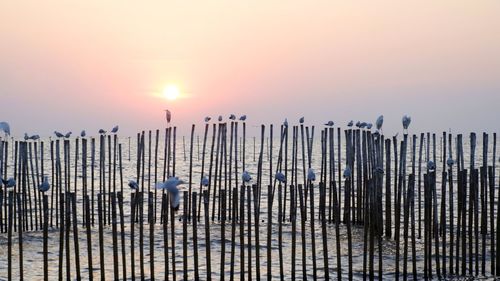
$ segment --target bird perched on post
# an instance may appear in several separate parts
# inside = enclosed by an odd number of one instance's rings
[[[97,132],[102,135],[106,134],[106,131],[103,129],[101,129]]]
[[[384,120],[384,116],[382,115],[381,115],[377,118],[376,122],[376,126],[377,130],[381,130],[383,125]]]
[[[229,120],[230,119],[231,120],[235,120],[236,118],[237,117],[233,114],[230,114]]]
[[[239,119],[241,121],[245,121],[247,117],[246,115],[242,115]]]
[[[333,121],[329,121],[323,125],[328,126],[330,127],[334,125],[334,122]]]
[[[277,180],[281,183],[286,183],[286,179],[285,175],[281,172],[277,172],[275,176],[276,180]]]
[[[54,135],[55,134],[57,138],[62,138],[65,136],[63,134],[57,131],[54,131]]]
[[[357,121],[355,125],[356,127],[360,128],[361,122],[359,121]]]
[[[12,178],[12,177],[6,180],[0,177],[0,180],[5,187],[7,188],[11,188],[15,186],[16,184],[16,182],[14,178]]]
[[[116,126],[112,128],[111,133],[115,134],[116,133],[118,132],[119,128],[119,127],[117,124]]]
[[[201,185],[205,187],[207,187],[209,184],[209,180],[207,176],[203,176],[201,180]]]
[[[49,190],[50,188],[50,184],[48,180],[48,176],[44,176],[44,180],[43,181],[39,186],[38,188],[40,192],[44,193],[45,192]]]
[[[311,168],[309,168],[308,171],[307,176],[307,180],[310,181],[315,181],[316,179],[315,173],[313,169]]]
[[[304,123],[304,117],[302,117],[299,119],[299,123],[302,124]]]
[[[86,131],[84,130],[82,130],[80,135],[82,138],[86,136]]]
[[[450,169],[452,168],[452,167],[455,163],[455,162],[451,157],[451,155],[447,160],[447,164]]]
[[[208,116],[204,118],[205,123],[206,122],[209,122],[211,119],[212,118]]]
[[[402,121],[403,127],[407,134],[407,132],[408,128],[411,122],[411,117],[406,115],[404,115],[402,119]]]
[[[72,133],[73,132],[69,132],[65,134],[64,137],[65,138],[70,138],[70,137]]]
[[[220,122],[222,122],[223,119],[221,115],[219,115],[218,120]]]
[[[433,171],[435,171],[436,167],[434,162],[431,160],[429,161],[428,161],[427,165],[427,169],[432,172]]]
[[[288,122],[286,117],[285,120],[283,124],[283,125],[286,129],[288,126]]]
[[[348,127],[352,127],[354,125],[354,121],[352,120],[350,121],[349,121],[347,125]]]
[[[242,179],[244,183],[249,183],[252,179],[250,175],[247,171],[244,171],[242,174]]]
[[[373,124],[372,123],[368,123],[366,127],[367,127],[368,131],[369,129],[370,131],[373,126]]]
[[[130,180],[128,184],[128,186],[133,190],[139,191],[137,190],[139,190],[139,186],[137,182],[133,180]]]
[[[180,197],[179,192],[178,185],[182,184],[186,183],[185,182],[174,176],[171,177],[166,180],[168,181],[158,183],[156,184],[156,188],[165,190],[170,194],[171,204],[175,211],[179,211],[180,201]]]
[[[343,177],[346,178],[346,179],[351,177],[352,173],[351,169],[348,165],[344,170],[343,173]]]
[[[5,135],[6,136],[10,136],[10,125],[6,122],[0,122],[0,131],[3,131]]]
[[[366,127],[367,127],[368,124],[365,122],[361,122],[359,126],[359,128],[364,129]]]

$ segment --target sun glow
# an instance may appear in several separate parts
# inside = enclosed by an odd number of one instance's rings
[[[180,97],[180,92],[179,88],[175,85],[168,85],[164,88],[163,95],[167,100],[175,100]]]

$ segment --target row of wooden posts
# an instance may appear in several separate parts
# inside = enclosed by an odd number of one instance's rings
[[[353,279],[353,228],[363,228],[363,279],[384,278],[384,241],[393,240],[395,251],[393,279],[413,279],[455,276],[495,276],[500,270],[500,259],[495,257],[500,250],[499,235],[500,219],[498,215],[500,192],[496,184],[496,134],[482,136],[482,165],[476,166],[476,133],[470,133],[468,154],[464,153],[463,135],[442,134],[439,153],[436,134],[404,135],[402,140],[387,138],[368,130],[324,128],[321,132],[319,153],[314,154],[314,128],[302,125],[291,127],[291,145],[289,141],[289,127],[280,126],[278,155],[273,156],[273,125],[270,126],[266,145],[265,126],[261,126],[260,145],[257,160],[250,164],[246,158],[246,130],[243,122],[243,136],[238,138],[238,122],[213,124],[210,143],[208,139],[210,124],[205,125],[199,174],[193,169],[195,125],[191,128],[189,158],[183,162],[176,158],[176,127],[165,129],[163,149],[160,150],[160,131],[137,134],[136,176],[140,189],[132,192],[129,200],[125,195],[129,192],[124,181],[121,144],[116,135],[101,136],[97,139],[50,140],[50,169],[45,168],[44,142],[0,141],[0,174],[4,177],[15,176],[17,184],[10,190],[4,187],[0,193],[0,231],[8,236],[8,280],[12,279],[12,251],[19,251],[18,270],[21,280],[23,276],[23,231],[43,231],[44,278],[48,281],[47,245],[49,229],[59,229],[59,278],[92,278],[97,270],[105,278],[105,268],[112,267],[114,279],[145,278],[144,225],[149,224],[149,278],[154,279],[159,266],[174,281],[177,276],[175,259],[183,260],[182,278],[210,279],[213,272],[219,271],[218,279],[258,279],[273,276],[272,261],[276,254],[272,246],[273,226],[278,226],[278,239],[279,278],[290,276],[294,279],[343,278]],[[154,188],[154,184],[180,172],[189,178],[182,197],[183,210],[176,214],[169,206],[168,194]],[[88,276],[82,277],[78,226],[85,228]],[[220,262],[213,266],[210,226],[220,228]],[[155,263],[155,226],[162,225],[164,265]],[[106,264],[104,228],[112,228],[113,265]],[[291,258],[283,257],[283,228],[291,228]],[[266,270],[262,270],[260,230],[266,226]],[[256,167],[252,174],[256,176],[251,186],[242,185],[240,174],[250,167]],[[45,194],[37,190],[43,175],[51,175],[52,188]],[[198,223],[205,227],[205,252],[198,249]],[[99,242],[99,270],[93,269],[92,246]],[[230,261],[226,260],[226,222],[230,222]],[[306,170],[313,167],[319,170],[317,181],[308,181]],[[175,235],[175,216],[181,216],[182,240]],[[187,251],[192,251],[194,276],[188,276]],[[273,176],[282,170],[288,182],[279,184]],[[139,258],[135,254],[135,231],[139,231]],[[70,234],[72,234],[75,267],[71,267]],[[211,182],[205,187],[197,180],[207,175]],[[207,272],[199,273],[199,262],[205,260]],[[175,253],[175,243],[182,243],[183,253]],[[16,248],[11,241],[15,232],[18,236]],[[236,276],[235,269],[238,261],[242,270]],[[291,263],[291,270],[286,273],[284,263]],[[423,272],[417,262],[423,255]],[[239,233],[239,257],[235,254]],[[98,242],[92,231],[98,227]],[[345,228],[346,240],[341,234],[341,228]],[[308,259],[312,259],[312,268],[307,267]],[[9,146],[15,151],[9,157]],[[126,253],[128,237],[130,254]],[[100,167],[97,180],[95,167]],[[158,154],[163,151],[162,164]],[[299,245],[301,257],[296,256]],[[347,254],[342,250],[347,243]],[[421,243],[424,250],[417,252]],[[269,166],[264,168],[265,158]]]

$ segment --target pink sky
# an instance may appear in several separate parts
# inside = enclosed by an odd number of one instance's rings
[[[165,126],[163,109],[168,108],[173,112],[175,123],[187,130],[191,123],[201,124],[205,115],[248,114],[251,125],[277,123],[287,117],[291,121],[303,116],[311,123],[319,124],[329,119],[343,125],[350,119],[372,121],[380,114],[385,114],[387,132],[401,131],[400,118],[405,112],[413,117],[412,129],[439,131],[450,128],[455,132],[498,130],[500,95],[500,1],[445,1],[313,1],[227,1],[206,1],[194,3],[182,1],[3,1],[0,5],[0,101],[2,105],[0,120],[10,122],[14,134],[35,133],[46,135],[55,130],[79,132],[82,128],[92,132],[119,124],[125,134]],[[177,84],[183,97],[171,103],[157,96],[167,84]]]

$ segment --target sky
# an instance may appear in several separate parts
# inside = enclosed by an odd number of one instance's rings
[[[286,117],[291,124],[304,115],[307,124],[319,125],[330,119],[343,127],[350,119],[372,122],[382,113],[385,117],[385,132],[402,131],[401,118],[403,114],[412,115],[412,132],[451,130],[456,133],[498,131],[500,95],[500,1],[437,1],[277,1],[117,1],[0,1],[0,121],[9,121],[13,135],[33,134],[50,135],[54,130],[79,132],[82,128],[94,135],[98,129],[120,125],[123,134],[166,127],[164,108],[172,112],[173,123],[187,133],[192,123],[202,126],[204,116],[248,115],[249,128],[263,124],[280,124]],[[162,96],[163,88],[173,84],[181,93],[177,100],[168,100]]]

